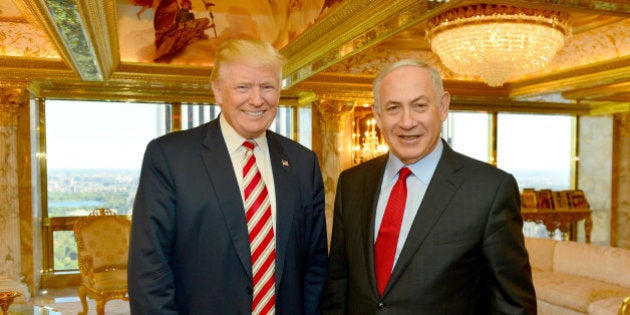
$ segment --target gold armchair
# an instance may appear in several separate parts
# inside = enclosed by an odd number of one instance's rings
[[[73,229],[77,243],[79,268],[81,276],[81,284],[78,291],[83,310],[77,314],[86,315],[88,308],[86,296],[96,301],[96,310],[99,315],[104,314],[105,302],[114,299],[120,299],[128,301],[127,280],[127,263],[130,226],[130,220],[117,216],[113,210],[101,208],[93,211],[87,216],[79,219],[75,224]]]
[[[626,315],[630,314],[630,297],[626,297],[623,301],[621,306],[618,312],[618,315]]]

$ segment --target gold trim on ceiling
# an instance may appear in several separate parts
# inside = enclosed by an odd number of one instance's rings
[[[286,87],[290,87],[344,59],[358,53],[403,29],[417,23],[427,10],[427,1],[409,0],[381,1],[344,0],[337,9],[324,17],[281,51],[289,60],[285,66],[285,76],[284,83]]]
[[[623,57],[575,68],[557,73],[525,80],[510,84],[510,97],[515,98],[520,96],[552,94],[573,89],[612,84],[619,82],[623,82],[628,80],[628,73],[630,73],[630,55]]]
[[[24,12],[34,15],[42,28],[50,38],[59,51],[61,56],[69,65],[84,81],[102,81],[108,78],[119,59],[116,52],[118,51],[115,22],[114,0],[98,1],[92,1],[88,3],[84,1],[76,2],[72,0],[15,0],[16,5]],[[112,35],[108,30],[113,31]]]
[[[594,102],[591,107],[590,115],[608,115],[618,113],[625,113],[630,112],[630,102],[617,103],[609,102]]]
[[[8,86],[15,81],[19,87],[29,82],[31,92],[44,97],[98,97],[121,100],[202,102],[211,100],[212,95],[208,79],[211,69],[207,67],[144,63],[121,63],[119,53],[116,0],[11,0],[17,5],[27,21],[42,30],[58,51],[62,59],[0,56],[1,85]],[[424,38],[423,25],[428,18],[452,7],[482,2],[467,0],[437,1],[407,0],[382,1],[368,0],[344,0],[282,50],[289,59],[284,74],[293,80],[282,96],[300,104],[315,97],[353,101],[357,104],[371,103],[371,85],[374,73],[358,71],[364,75],[324,72],[356,66],[349,61],[357,63],[356,69],[377,69],[376,63],[407,56],[434,58]],[[627,50],[627,38],[624,34],[630,25],[630,3],[626,0],[521,0],[507,1],[491,3],[563,10],[570,13],[575,33],[585,34],[560,64],[538,75],[519,79],[500,88],[490,88],[472,78],[446,77],[445,87],[453,96],[454,106],[503,108],[515,103],[515,110],[555,110],[585,113],[584,107],[593,104],[593,111],[616,111],[623,108],[630,99],[627,82],[630,71],[630,54]],[[77,38],[66,38],[67,30],[56,26],[65,18],[81,27],[86,46],[75,46]],[[62,14],[53,18],[48,6],[70,4],[76,12],[60,9]],[[74,61],[83,57],[93,68]],[[560,100],[561,105],[548,100]],[[384,51],[376,56],[374,51]],[[536,103],[527,108],[526,103]],[[88,80],[84,76],[95,76]]]

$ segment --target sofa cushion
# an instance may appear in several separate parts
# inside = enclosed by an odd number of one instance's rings
[[[533,280],[536,291],[537,298],[546,302],[571,309],[577,311],[587,313],[589,304],[598,300],[614,297],[621,297],[630,295],[630,289],[585,277],[555,271],[553,272],[532,272]]]
[[[588,313],[591,315],[609,315],[613,314],[613,315],[617,314],[622,303],[625,297],[614,297],[612,298],[604,299],[596,301],[590,304],[588,308]]]
[[[556,240],[545,238],[525,237],[525,245],[528,251],[529,255],[530,264],[532,269],[544,271],[552,271],[553,267],[553,261],[554,249],[557,242]]]
[[[625,249],[574,242],[558,242],[555,246],[553,261],[553,270],[565,273],[583,276],[615,284],[624,287],[630,288],[630,272],[626,272],[630,263],[630,250]]]

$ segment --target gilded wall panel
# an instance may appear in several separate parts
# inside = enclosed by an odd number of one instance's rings
[[[615,131],[618,137],[616,150],[614,158],[615,162],[614,177],[616,185],[616,201],[614,207],[616,216],[611,229],[615,231],[616,237],[615,244],[620,247],[630,249],[630,229],[627,228],[630,226],[630,114],[626,113],[615,115]]]

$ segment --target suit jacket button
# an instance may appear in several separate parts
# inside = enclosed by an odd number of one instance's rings
[[[383,302],[379,302],[377,305],[377,310],[381,311],[385,309],[385,304]]]
[[[253,293],[253,288],[248,286],[247,288],[246,286],[246,290],[247,294],[252,295]]]

